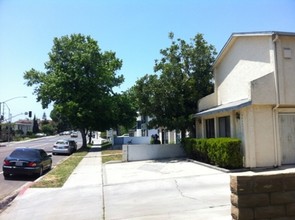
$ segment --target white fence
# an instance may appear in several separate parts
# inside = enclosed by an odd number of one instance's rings
[[[183,149],[180,144],[143,144],[139,145],[133,144],[129,144],[131,145],[123,145],[123,161],[133,161],[148,160],[159,159],[172,158],[185,157],[186,155]]]

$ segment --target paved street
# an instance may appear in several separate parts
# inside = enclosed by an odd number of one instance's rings
[[[0,201],[7,196],[11,195],[12,194],[18,190],[19,188],[25,184],[35,181],[36,177],[28,177],[22,176],[18,177],[14,177],[8,180],[4,180],[2,169],[2,164],[4,160],[4,158],[10,154],[15,148],[20,147],[31,147],[44,149],[47,153],[51,154],[53,144],[59,139],[70,138],[69,134],[68,136],[51,136],[40,138],[23,141],[17,142],[4,143],[6,147],[0,147],[0,161],[1,165],[0,172]],[[61,161],[65,159],[69,155],[56,155],[52,157],[53,162],[53,166],[54,166]],[[82,147],[81,146],[81,139],[79,134],[79,138],[75,138],[75,139],[78,143],[78,148]],[[1,207],[1,201],[0,203],[0,209]]]

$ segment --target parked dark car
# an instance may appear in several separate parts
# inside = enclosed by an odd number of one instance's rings
[[[11,176],[9,175],[32,175],[41,176],[44,172],[46,170],[50,170],[52,166],[52,160],[51,155],[48,155],[43,149],[27,148],[16,148],[11,154],[4,159],[3,165],[2,170],[3,168],[3,174],[5,179],[9,177]]]
[[[53,147],[52,152],[53,155],[58,154],[71,154],[77,150],[77,145],[76,141],[72,140],[71,140],[63,139],[65,140],[60,140],[56,141],[56,142]]]

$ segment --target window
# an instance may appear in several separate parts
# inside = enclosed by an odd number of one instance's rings
[[[47,153],[43,150],[39,150],[41,155],[41,158],[46,158],[47,157]]]
[[[206,138],[214,138],[215,136],[214,121],[214,119],[207,119],[206,121],[205,119],[206,127]]]
[[[224,117],[220,117],[218,120],[219,124],[219,137],[229,137],[231,136],[230,131],[230,117],[228,116]]]

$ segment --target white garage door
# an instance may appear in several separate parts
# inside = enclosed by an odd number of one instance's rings
[[[279,123],[280,141],[282,152],[282,164],[295,164],[295,113],[291,113],[293,114],[280,114],[279,117]]]

